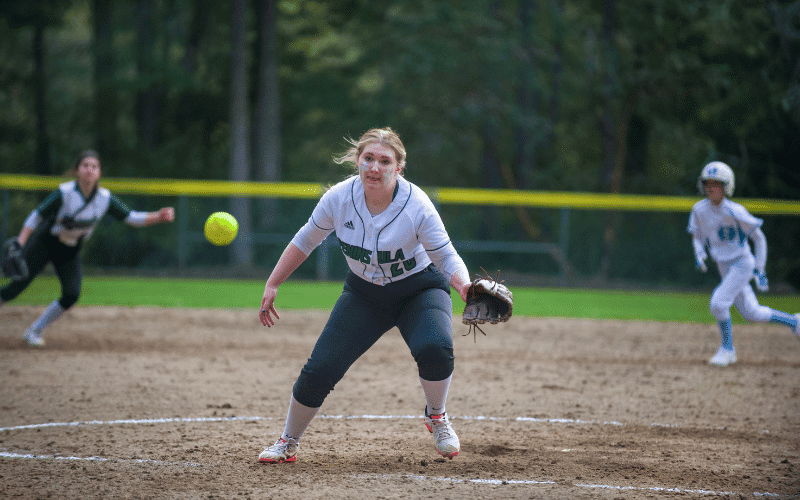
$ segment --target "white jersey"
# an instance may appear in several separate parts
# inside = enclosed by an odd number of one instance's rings
[[[349,267],[354,274],[371,283],[383,285],[405,278],[424,269],[433,262],[449,282],[453,274],[459,274],[465,282],[469,281],[468,271],[452,244],[442,221],[431,200],[420,188],[399,176],[396,195],[388,207],[380,214],[372,216],[367,208],[362,180],[357,176],[353,176],[331,187],[321,198],[308,221],[298,232],[291,242],[308,256],[331,232],[335,232]]]
[[[60,184],[58,189],[49,195],[31,214],[26,221],[25,226],[33,229],[43,221],[47,221],[51,224],[48,231],[66,245],[75,247],[80,241],[89,238],[102,217],[107,213],[121,221],[125,221],[133,225],[132,221],[133,217],[138,215],[140,220],[142,213],[131,211],[128,207],[105,188],[98,186],[95,192],[89,199],[84,198],[75,180]]]
[[[714,205],[709,199],[705,198],[694,205],[689,218],[688,232],[708,247],[711,257],[717,262],[731,262],[745,255],[752,255],[748,239],[757,230],[762,226],[763,220],[753,216],[741,205],[726,198],[723,199],[719,206]]]

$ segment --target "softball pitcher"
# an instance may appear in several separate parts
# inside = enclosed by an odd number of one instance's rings
[[[335,185],[322,196],[307,223],[299,230],[278,261],[265,286],[259,317],[264,326],[271,327],[279,317],[274,305],[278,288],[331,232],[335,233],[349,268],[343,291],[293,388],[285,428],[280,438],[260,454],[259,462],[295,462],[299,441],[325,399],[352,364],[386,332],[397,326],[415,361],[426,401],[424,424],[434,436],[435,448],[440,455],[451,458],[459,453],[460,444],[445,411],[445,404],[454,366],[450,285],[465,299],[470,282],[466,266],[454,248],[435,207],[423,191],[402,177],[406,161],[406,151],[398,135],[390,128],[368,130],[358,141],[349,141],[352,147],[335,162],[356,164],[359,173]]]
[[[765,272],[767,256],[767,241],[761,229],[763,221],[753,216],[741,205],[730,200],[734,190],[734,173],[727,164],[715,161],[705,165],[698,179],[698,190],[707,197],[693,205],[687,230],[691,233],[697,268],[703,272],[707,271],[706,260],[709,254],[716,263],[722,280],[711,295],[710,310],[718,323],[721,335],[721,346],[708,363],[717,366],[726,366],[736,362],[736,354],[732,339],[730,307],[734,304],[746,320],[756,322],[770,322],[786,325],[800,338],[800,314],[793,315],[760,305],[750,284],[750,279],[754,280],[759,291],[768,292],[768,282]],[[755,247],[755,257],[751,251],[748,240],[752,240]]]
[[[84,151],[76,160],[72,168],[76,179],[62,184],[52,193],[28,216],[15,243],[22,248],[28,271],[27,276],[11,281],[0,289],[0,305],[17,297],[51,261],[61,284],[61,297],[50,304],[38,319],[25,331],[24,338],[29,345],[37,347],[45,346],[42,331],[76,303],[80,295],[82,276],[80,254],[83,242],[89,238],[105,213],[136,228],[174,220],[174,208],[166,207],[154,212],[132,211],[106,189],[99,186],[101,167],[99,155],[93,151]]]

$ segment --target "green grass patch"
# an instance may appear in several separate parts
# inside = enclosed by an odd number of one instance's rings
[[[586,289],[520,288],[513,288],[515,302],[514,313],[521,316],[564,317],[596,319],[643,320],[710,323],[714,321],[708,309],[710,293],[650,291],[618,291]],[[200,279],[88,277],[84,279],[80,305],[152,306],[178,308],[211,308],[258,309],[266,281]],[[290,309],[307,309],[330,310],[342,291],[343,282],[306,282],[289,280],[280,287],[276,307],[278,311]],[[40,276],[13,303],[20,305],[47,305],[60,295],[60,286],[56,278],[51,276]],[[758,295],[761,304],[790,313],[800,311],[800,296]],[[460,314],[464,305],[453,291],[455,313]],[[744,321],[734,308],[732,312],[734,321],[740,323]]]

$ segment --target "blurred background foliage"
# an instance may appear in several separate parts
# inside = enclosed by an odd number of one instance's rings
[[[407,178],[418,185],[642,194],[697,195],[695,179],[704,163],[717,159],[730,163],[737,175],[736,197],[800,199],[800,0],[473,0],[355,0],[297,1],[251,0],[28,0],[0,4],[0,173],[62,174],[82,149],[99,149],[106,177],[218,179],[336,183],[350,173],[330,160],[347,147],[344,136],[357,137],[369,127],[390,126],[399,132],[408,150]],[[604,282],[615,279],[654,283],[695,284],[685,214],[642,214],[576,210],[571,218],[569,256],[576,274]],[[449,230],[463,239],[553,241],[559,237],[559,216],[547,210],[449,207],[441,208]],[[173,265],[168,229],[130,232],[111,223],[86,256],[98,265]],[[796,216],[767,217],[771,277],[800,287],[800,224]],[[310,213],[276,203],[243,201],[230,204],[246,231],[294,232]],[[243,265],[263,264],[278,256],[252,249],[242,237],[227,251],[200,252]],[[549,272],[552,264],[537,258],[498,255],[478,257],[526,273]],[[13,199],[12,233],[39,199],[19,192]],[[135,208],[159,207],[167,201],[142,199]],[[195,209],[199,225],[216,200]]]

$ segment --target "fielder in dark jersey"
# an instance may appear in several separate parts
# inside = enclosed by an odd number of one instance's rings
[[[80,294],[82,277],[80,255],[82,244],[92,233],[103,216],[107,214],[134,227],[142,227],[174,220],[174,208],[166,207],[154,212],[133,211],[107,190],[99,185],[101,170],[99,155],[93,151],[86,151],[77,158],[72,169],[75,175],[75,180],[63,183],[52,193],[28,216],[18,237],[18,241],[23,247],[29,275],[26,279],[11,281],[0,289],[0,305],[17,297],[44,269],[48,262],[52,263],[61,285],[61,297],[48,306],[44,312],[25,332],[25,341],[32,346],[40,347],[44,345],[41,331],[77,302]]]
[[[445,403],[454,367],[450,286],[465,300],[470,281],[467,269],[451,242],[437,211],[425,193],[401,176],[406,157],[405,148],[395,132],[388,128],[368,130],[337,162],[357,165],[359,173],[332,187],[321,198],[307,224],[300,229],[282,255],[266,283],[259,314],[263,325],[272,326],[279,317],[274,306],[278,288],[307,257],[331,232],[335,232],[343,254],[350,268],[343,291],[293,389],[285,428],[279,440],[260,454],[259,462],[295,462],[299,440],[329,393],[353,363],[390,329],[397,326],[417,365],[419,377],[426,399],[424,423],[434,437],[435,448],[440,455],[451,458],[459,453],[460,444],[445,411]]]

